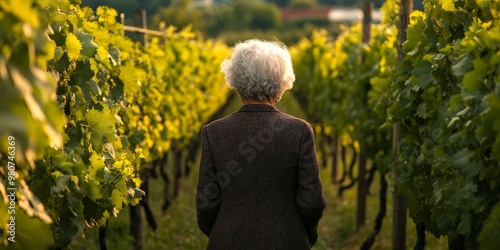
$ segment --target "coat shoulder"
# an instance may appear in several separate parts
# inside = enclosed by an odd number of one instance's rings
[[[222,127],[224,127],[230,125],[234,123],[234,116],[233,118],[234,112],[233,114],[220,118],[210,122],[202,127],[202,130],[209,130],[216,129]]]
[[[283,118],[294,124],[295,124],[303,126],[307,126],[312,127],[310,123],[303,119],[299,118],[296,117],[285,113],[280,113]]]
[[[218,119],[207,124],[203,126],[203,130],[218,131],[235,126],[239,127],[247,125],[255,122],[255,117],[250,115],[247,113],[240,113],[236,112],[225,117]],[[312,129],[311,124],[305,120],[282,112],[274,112],[266,117],[269,126],[280,126],[284,124],[287,128],[295,131],[304,129],[307,127]]]

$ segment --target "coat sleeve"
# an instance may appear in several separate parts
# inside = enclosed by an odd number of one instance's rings
[[[195,200],[196,205],[198,226],[205,235],[210,236],[211,231],[218,214],[220,203],[220,188],[210,150],[207,128],[203,127],[201,135],[202,141],[201,139],[202,149],[199,172],[199,177]]]
[[[320,218],[322,217],[323,211],[326,206],[326,200],[322,193],[322,185],[319,176],[319,169],[315,149],[314,134],[311,125],[308,124],[303,128],[301,140],[298,163],[298,187],[296,200],[302,220],[307,232],[310,245],[313,246],[316,242],[318,237],[317,233],[317,229]]]

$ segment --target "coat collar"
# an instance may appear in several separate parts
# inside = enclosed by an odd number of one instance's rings
[[[239,108],[240,109],[236,112],[278,112],[280,111],[276,108],[270,105],[264,104],[246,104]]]

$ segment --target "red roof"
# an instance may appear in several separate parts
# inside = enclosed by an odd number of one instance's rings
[[[282,20],[287,21],[293,20],[308,19],[314,18],[315,19],[327,19],[327,18],[329,11],[333,8],[329,7],[318,7],[320,8],[302,9],[295,9],[285,8],[281,9]]]

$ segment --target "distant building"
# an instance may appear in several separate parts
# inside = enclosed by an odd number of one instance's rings
[[[361,9],[357,8],[334,8],[329,11],[328,15],[328,19],[330,22],[339,23],[352,23],[357,21],[361,21],[363,18],[363,12]],[[380,22],[382,18],[382,12],[378,9],[376,9],[372,11],[372,21],[376,23]]]
[[[284,22],[291,21],[309,20],[314,19],[328,19],[328,14],[332,8],[333,7],[320,7],[316,8],[304,9],[300,9],[282,8],[281,11],[282,19]]]
[[[282,8],[281,10],[282,20],[285,22],[291,21],[312,20],[327,20],[334,23],[351,23],[363,20],[363,11],[358,8],[347,8],[343,7],[339,8],[333,7],[317,7],[319,8],[303,9],[298,9]],[[382,13],[377,9],[372,12],[372,18],[373,22],[380,22],[382,17]]]

